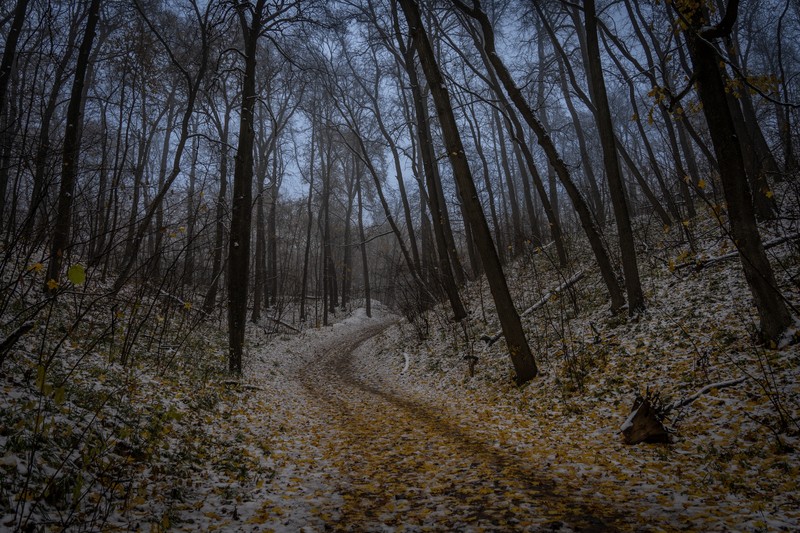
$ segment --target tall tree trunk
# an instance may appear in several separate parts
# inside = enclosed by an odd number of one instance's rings
[[[29,0],[18,0],[13,12],[13,18],[5,42],[2,59],[0,61],[0,149],[6,149],[10,146],[12,137],[12,126],[11,113],[8,113],[9,107],[7,94],[16,57],[17,48],[21,31],[25,21]],[[0,232],[2,231],[5,218],[5,202],[9,171],[8,165],[4,160],[0,165]]]
[[[190,288],[194,285],[195,279],[194,275],[196,266],[195,263],[195,256],[196,210],[196,201],[197,163],[199,151],[199,142],[198,137],[194,137],[192,149],[192,157],[188,181],[188,194],[186,207],[187,211],[186,240],[187,238],[186,248],[184,284]]]
[[[497,211],[494,193],[494,188],[491,182],[491,173],[482,142],[482,136],[480,130],[480,126],[477,124],[478,120],[473,111],[472,120],[467,113],[465,118],[476,146],[476,150],[481,163],[482,179],[487,195],[489,208],[489,212],[494,232],[494,236],[498,249],[504,249],[504,241]],[[500,259],[502,263],[503,257],[501,253]]]
[[[357,201],[358,223],[358,227],[360,243],[360,248],[362,264],[362,274],[364,287],[365,307],[367,317],[372,317],[370,278],[366,246],[367,246],[364,228],[363,219],[362,182],[361,181],[363,170],[357,165],[356,178]]]
[[[223,262],[225,227],[225,217],[227,198],[228,174],[228,140],[230,109],[226,108],[224,116],[224,124],[221,124],[220,141],[219,186],[215,209],[215,219],[214,242],[211,277],[211,283],[204,299],[203,309],[208,315],[212,312],[216,303],[220,280],[223,270]]]
[[[518,255],[522,249],[524,238],[522,227],[520,209],[515,185],[509,159],[505,140],[504,125],[501,121],[497,109],[493,108],[492,113],[494,128],[497,134],[497,143],[499,147],[502,173],[505,178],[507,187],[511,214],[513,237],[513,256]]]
[[[55,293],[58,287],[65,252],[70,243],[72,215],[72,208],[77,177],[77,167],[80,148],[83,119],[81,111],[84,92],[84,84],[91,50],[100,14],[100,0],[92,0],[89,8],[84,35],[79,50],[66,118],[60,190],[49,263],[46,276],[47,283],[44,288],[46,292]]]
[[[265,297],[266,282],[267,275],[266,266],[266,221],[264,196],[266,192],[262,178],[256,202],[256,226],[255,249],[255,267],[253,289],[253,308],[251,314],[251,322],[255,324],[259,322],[264,304],[263,300]]]
[[[605,169],[618,232],[626,290],[628,298],[629,314],[634,315],[644,309],[644,296],[639,275],[633,232],[630,220],[628,203],[625,196],[625,189],[618,158],[616,137],[610,112],[600,56],[595,4],[594,0],[584,0],[584,6],[588,65],[587,63],[588,76],[592,89],[591,93],[595,107],[597,124],[600,134]]]
[[[324,139],[325,143],[322,164],[322,177],[323,181],[321,215],[322,251],[322,263],[320,266],[322,270],[323,302],[323,326],[328,326],[328,317],[330,306],[332,282],[330,278],[330,271],[329,264],[333,262],[330,258],[331,251],[330,240],[330,216],[329,212],[330,202],[330,188],[332,176],[332,142],[330,138],[330,132],[326,132]]]
[[[410,52],[406,58],[407,72],[411,83],[414,105],[417,118],[417,131],[418,139],[428,195],[428,205],[431,212],[433,230],[438,254],[438,272],[437,281],[444,289],[447,296],[456,321],[462,321],[467,315],[456,285],[454,267],[451,263],[445,226],[446,222],[445,214],[446,206],[442,205],[441,187],[437,164],[433,150],[433,143],[427,109],[427,102],[420,87],[413,56]]]
[[[399,0],[407,22],[435,103],[447,151],[462,202],[476,241],[494,300],[516,374],[517,384],[525,383],[537,375],[537,368],[523,331],[521,322],[510,295],[505,278],[475,187],[448,93],[427,34],[423,26],[418,5],[412,0]]]
[[[349,168],[345,168],[345,173],[347,184],[347,202],[344,223],[343,259],[342,268],[342,281],[341,310],[345,311],[350,298],[350,292],[352,284],[352,254],[351,245],[352,223],[352,217],[356,193],[356,175],[357,157],[353,152],[351,155]]]
[[[549,161],[570,198],[576,211],[594,254],[611,299],[611,309],[616,313],[625,303],[624,296],[617,282],[616,275],[601,236],[594,222],[592,214],[584,198],[572,179],[568,168],[559,155],[547,131],[538,119],[497,53],[494,42],[494,31],[488,18],[477,0],[473,0],[473,9],[458,0],[453,0],[462,11],[478,21],[483,34],[484,49],[492,64],[509,97],[536,136],[538,144],[542,147]]]
[[[256,100],[256,79],[257,45],[262,29],[266,0],[257,0],[250,10],[251,21],[247,23],[244,5],[236,4],[244,37],[244,73],[242,83],[242,100],[240,117],[239,138],[234,167],[232,208],[231,212],[228,277],[229,371],[238,375],[242,373],[242,363],[248,296],[252,207],[254,124],[254,111]]]
[[[273,151],[272,170],[272,183],[267,223],[267,289],[269,292],[269,301],[265,300],[265,304],[269,304],[273,306],[277,305],[279,288],[278,279],[278,257],[277,216],[278,202],[282,180],[280,173],[282,169],[279,163],[279,155],[276,144]]]
[[[303,265],[301,286],[300,309],[300,321],[303,322],[307,319],[306,310],[306,303],[308,279],[309,259],[311,244],[313,217],[313,206],[312,201],[314,186],[314,168],[316,140],[316,123],[312,120],[312,127],[310,144],[309,171],[309,189],[307,203],[307,217],[308,217]]]
[[[741,259],[744,272],[758,311],[762,333],[766,339],[777,339],[791,323],[792,319],[777,285],[757,228],[751,195],[740,145],[727,100],[726,92],[717,52],[711,41],[729,32],[738,14],[738,0],[731,0],[719,26],[707,29],[709,22],[703,10],[683,5],[671,6],[691,24],[684,34],[693,64],[697,90],[720,167],[722,185],[727,205],[731,234]]]

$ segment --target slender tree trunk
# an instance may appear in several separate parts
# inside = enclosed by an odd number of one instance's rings
[[[214,244],[211,277],[211,284],[205,296],[203,307],[204,311],[209,314],[213,311],[216,302],[220,279],[223,271],[223,262],[225,227],[225,217],[227,198],[228,174],[228,138],[230,110],[226,109],[221,132],[219,174],[219,186],[215,209],[215,221]]]
[[[466,118],[473,139],[476,145],[476,151],[481,162],[482,178],[488,199],[489,211],[495,238],[499,250],[504,249],[504,241],[497,211],[494,193],[494,188],[491,182],[491,174],[486,156],[484,150],[480,128],[477,124],[478,118],[473,114],[474,119],[470,120],[468,114]]]
[[[196,266],[195,259],[196,208],[197,168],[197,163],[199,151],[199,144],[198,137],[194,137],[192,149],[192,158],[189,176],[187,204],[186,206],[187,214],[186,239],[187,237],[186,250],[184,284],[190,288],[194,285],[195,279],[194,275]]]
[[[322,272],[323,298],[323,326],[328,326],[328,318],[331,296],[330,291],[332,287],[329,265],[333,261],[330,258],[331,251],[330,240],[330,217],[329,213],[330,199],[330,186],[332,170],[331,167],[333,163],[331,153],[332,149],[329,131],[325,133],[325,150],[323,162],[322,173],[323,182],[321,216],[322,250],[322,262],[321,266]]]
[[[265,190],[263,180],[261,180],[261,184],[256,202],[256,227],[255,250],[255,267],[253,289],[253,308],[251,314],[251,322],[257,324],[261,317],[261,312],[264,305],[263,301],[267,276],[266,267],[266,221],[264,201]]]
[[[600,134],[605,169],[618,232],[626,290],[628,298],[629,314],[634,315],[644,309],[644,298],[639,275],[633,232],[630,220],[628,204],[625,195],[625,189],[618,158],[617,144],[610,112],[600,56],[595,5],[594,0],[584,0],[587,54],[588,58],[588,78],[593,89],[591,93],[595,107],[597,124]]]
[[[727,204],[731,234],[740,256],[744,272],[758,311],[762,333],[766,339],[777,339],[791,323],[792,319],[777,285],[757,228],[754,209],[740,145],[727,100],[723,75],[720,71],[718,54],[710,40],[728,33],[737,16],[738,1],[731,0],[723,17],[721,25],[707,30],[708,22],[703,11],[683,5],[672,5],[691,25],[684,35],[693,64],[697,90],[720,167],[722,185]]]
[[[83,118],[81,113],[85,78],[88,67],[89,58],[100,14],[100,0],[92,0],[89,9],[83,38],[79,50],[66,118],[66,127],[62,163],[62,171],[59,198],[50,256],[46,277],[47,282],[44,288],[46,292],[55,293],[59,284],[64,255],[70,243],[71,234],[72,210],[77,173]]]
[[[513,252],[514,256],[518,255],[522,249],[524,238],[522,227],[520,209],[512,173],[505,140],[504,125],[501,121],[498,111],[493,108],[492,111],[493,122],[497,135],[497,141],[500,151],[500,162],[503,176],[505,177],[508,192],[511,214],[513,237]]]
[[[231,213],[228,276],[229,371],[238,375],[242,373],[242,359],[248,298],[252,204],[254,125],[254,110],[256,102],[256,78],[257,44],[261,33],[266,0],[257,0],[250,10],[252,20],[248,23],[244,14],[245,7],[237,4],[244,38],[244,55],[245,61],[242,85],[242,101],[240,117],[239,139],[234,168],[232,208]]]
[[[481,257],[514,367],[518,384],[524,383],[537,376],[537,367],[527,342],[518,313],[514,307],[494,244],[480,204],[446,87],[427,34],[423,26],[418,5],[412,0],[399,0],[404,13],[435,103],[448,155],[458,187],[458,191],[468,217]]]
[[[361,180],[363,169],[358,169],[356,173],[356,179],[358,222],[358,227],[360,243],[360,248],[362,264],[362,272],[364,288],[365,306],[367,318],[372,316],[371,299],[371,290],[366,246],[367,246],[364,228],[363,219],[362,185]]]
[[[5,149],[10,146],[12,137],[12,126],[11,113],[8,112],[9,108],[7,94],[16,57],[17,48],[21,31],[25,22],[29,0],[18,0],[13,12],[13,18],[5,42],[2,59],[0,61],[0,149]],[[9,171],[8,164],[4,161],[0,161],[0,232],[2,231],[5,218],[5,202]]]
[[[410,80],[417,119],[417,129],[418,139],[428,195],[428,205],[431,211],[433,231],[438,254],[438,272],[437,281],[443,286],[454,314],[454,320],[458,322],[467,316],[465,308],[458,292],[454,277],[454,267],[451,263],[445,226],[446,221],[444,212],[446,208],[442,203],[443,197],[439,194],[441,187],[437,182],[440,178],[435,157],[433,153],[433,143],[428,115],[426,110],[427,104],[420,87],[413,57],[410,53],[406,60],[407,70]]]
[[[347,186],[347,203],[344,224],[344,232],[343,253],[342,274],[341,311],[345,311],[350,298],[350,291],[352,283],[352,253],[351,249],[352,217],[352,213],[356,199],[356,176],[354,175],[356,171],[356,154],[351,154],[350,168],[345,168],[345,173],[349,175]]]
[[[316,140],[316,123],[312,121],[311,144],[309,163],[309,189],[307,203],[307,215],[308,219],[307,226],[301,286],[300,317],[300,321],[304,323],[307,317],[306,312],[306,303],[309,265],[309,258],[311,246],[312,229],[313,221],[313,205],[312,201],[314,186],[314,168]]]
[[[265,299],[265,304],[269,303],[273,306],[277,305],[279,296],[278,269],[278,249],[277,218],[278,202],[282,180],[280,173],[282,169],[279,163],[279,155],[276,145],[273,151],[272,172],[272,183],[267,223],[267,276],[266,280],[270,298],[268,303]]]

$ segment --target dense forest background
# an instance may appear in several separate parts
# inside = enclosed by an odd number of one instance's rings
[[[601,6],[518,2],[415,4],[286,2],[106,3],[24,1],[6,6],[0,96],[3,125],[0,216],[4,242],[4,276],[16,284],[4,300],[4,309],[31,291],[46,290],[37,304],[20,309],[12,322],[24,323],[79,279],[89,287],[101,286],[128,324],[146,323],[150,312],[139,309],[141,300],[161,293],[159,307],[182,301],[186,313],[165,313],[165,330],[176,320],[193,322],[228,308],[232,370],[239,372],[245,320],[273,319],[327,324],[329,315],[355,298],[376,298],[414,314],[446,295],[458,321],[466,315],[456,287],[486,271],[495,299],[507,300],[501,265],[524,252],[553,242],[560,265],[567,265],[566,239],[585,234],[608,288],[611,309],[644,310],[632,217],[646,213],[692,246],[696,212],[710,208],[730,220],[729,229],[741,254],[767,338],[776,338],[790,323],[788,308],[775,285],[754,220],[774,218],[781,202],[773,183],[793,183],[798,4],[619,2]],[[507,316],[502,322],[523,348],[516,317]],[[136,342],[132,337],[120,355],[124,363]]]
[[[356,308],[377,305],[407,319],[418,343],[444,330],[474,372],[476,341],[503,346],[519,386],[540,374],[542,350],[523,318],[589,276],[596,282],[593,304],[620,322],[645,318],[661,293],[653,288],[665,271],[674,278],[724,263],[742,278],[751,344],[761,350],[781,349],[797,340],[798,96],[800,89],[800,2],[794,0],[584,1],[239,0],[16,0],[0,6],[0,340],[0,368],[16,386],[24,383],[39,395],[31,435],[44,433],[43,404],[66,402],[84,362],[98,357],[123,372],[137,370],[206,381],[226,370],[236,383],[255,359],[258,344],[251,335],[294,334],[332,324]],[[4,446],[23,433],[24,409],[3,425]],[[581,313],[577,302],[554,331],[567,352],[569,321]],[[776,404],[778,435],[798,425],[788,409]],[[18,505],[9,512],[19,527],[33,515]],[[534,293],[523,285],[537,279],[547,279],[549,292]],[[102,411],[107,400],[85,400],[88,413]],[[9,484],[2,489],[16,498],[28,488]],[[73,480],[58,498],[82,488]],[[778,386],[765,377],[774,404]]]

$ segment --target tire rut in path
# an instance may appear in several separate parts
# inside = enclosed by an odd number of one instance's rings
[[[522,458],[470,430],[458,417],[457,409],[444,405],[431,405],[402,393],[382,381],[368,382],[359,377],[356,358],[370,340],[393,324],[384,322],[363,329],[353,336],[324,347],[315,362],[303,368],[299,380],[320,412],[319,423],[325,425],[327,451],[340,467],[339,490],[345,504],[333,514],[338,518],[329,526],[338,530],[370,531],[402,526],[406,530],[434,529],[535,530],[539,528],[588,531],[614,531],[622,520],[620,515],[599,510],[599,502],[574,501],[536,465],[526,464]]]

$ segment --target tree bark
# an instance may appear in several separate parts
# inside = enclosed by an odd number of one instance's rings
[[[613,124],[608,104],[608,99],[602,70],[597,29],[596,11],[594,0],[584,0],[584,11],[586,31],[586,40],[588,63],[587,68],[589,81],[593,89],[591,94],[595,108],[597,125],[600,133],[604,164],[618,231],[626,291],[628,298],[628,310],[631,315],[637,314],[644,309],[645,303],[638,269],[633,232],[630,219],[628,203],[625,196],[625,187],[618,158],[617,145]]]
[[[257,45],[261,33],[266,0],[257,0],[250,10],[251,22],[247,23],[244,5],[236,4],[244,37],[244,55],[245,61],[242,85],[242,100],[240,117],[239,138],[234,168],[229,251],[228,280],[229,371],[238,375],[242,373],[242,359],[248,298],[252,204],[254,125],[254,111],[256,100],[256,82]]]
[[[50,260],[46,276],[45,292],[55,294],[58,288],[65,251],[70,244],[73,199],[77,177],[77,171],[83,120],[82,114],[84,91],[84,84],[91,50],[100,16],[100,0],[92,0],[89,8],[84,35],[79,50],[66,118],[66,128],[64,139],[61,180],[56,218],[51,246]]]
[[[465,308],[459,294],[455,281],[454,265],[451,264],[445,227],[447,219],[445,217],[446,206],[442,204],[442,198],[438,191],[441,187],[437,182],[440,178],[434,153],[429,119],[426,109],[427,105],[417,74],[413,54],[409,53],[406,58],[407,72],[409,76],[417,121],[417,133],[427,190],[427,201],[431,214],[438,259],[438,271],[437,282],[441,284],[445,291],[454,314],[453,319],[458,322],[467,316]]]
[[[357,167],[361,165],[356,165],[357,168],[356,173],[357,205],[358,217],[358,227],[360,243],[360,248],[362,264],[362,272],[364,288],[365,308],[367,317],[372,317],[371,296],[371,291],[367,253],[366,246],[366,240],[363,221],[362,181],[361,183],[362,169]]]
[[[516,383],[522,384],[537,376],[537,367],[527,342],[518,313],[513,304],[502,268],[477,194],[447,90],[431,44],[422,22],[418,5],[412,0],[399,0],[406,19],[435,103],[449,159],[451,163],[461,199],[475,238],[505,336],[512,362],[516,372]]]
[[[722,185],[727,205],[731,234],[740,256],[745,276],[755,301],[763,336],[768,339],[776,340],[791,323],[792,319],[777,285],[757,228],[751,193],[746,174],[741,148],[727,101],[723,75],[720,71],[718,53],[710,41],[716,33],[723,33],[731,28],[717,27],[703,31],[709,22],[703,10],[685,5],[672,5],[674,9],[690,24],[684,35],[693,64],[697,90],[720,167]],[[738,1],[730,0],[723,21],[733,24],[737,15]]]
[[[9,146],[11,142],[12,127],[7,99],[8,90],[14,65],[20,34],[25,21],[29,0],[18,0],[13,12],[13,17],[6,39],[2,58],[0,62],[0,147],[4,148]],[[0,162],[0,204],[0,232],[3,228],[5,217],[5,201],[8,178],[8,165],[4,162]]]

